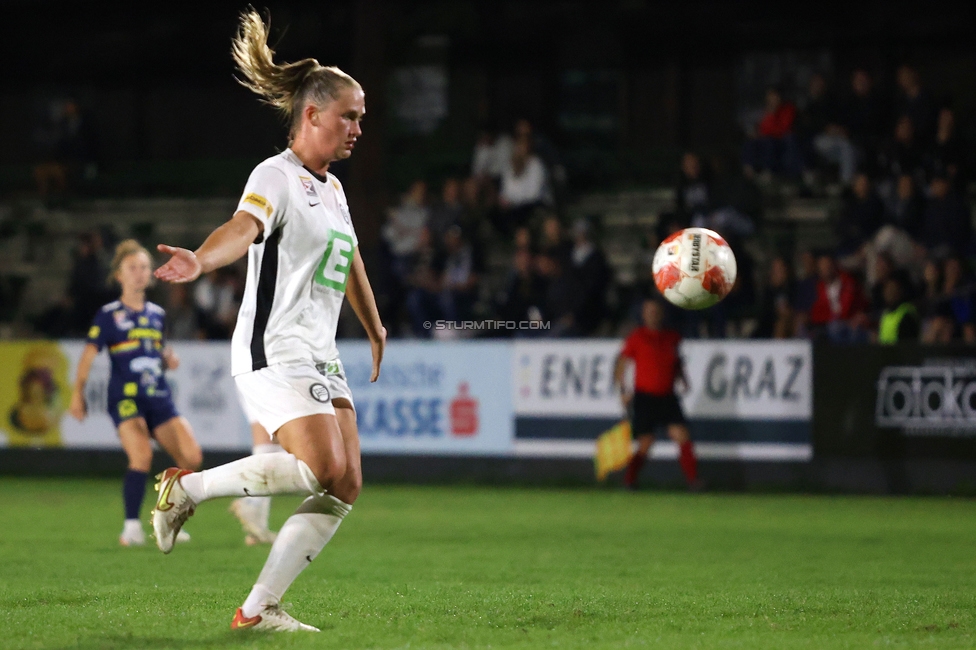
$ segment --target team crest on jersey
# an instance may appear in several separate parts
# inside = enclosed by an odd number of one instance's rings
[[[313,180],[309,177],[299,176],[300,179],[307,195],[311,197],[318,197],[315,189]]]
[[[133,321],[129,320],[125,311],[117,311],[113,313],[113,318],[118,329],[123,330],[128,330],[134,327]]]

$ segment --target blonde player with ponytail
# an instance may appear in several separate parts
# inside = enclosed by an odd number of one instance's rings
[[[159,249],[173,256],[155,275],[168,282],[185,282],[248,255],[248,268],[245,292],[232,342],[232,373],[249,411],[284,451],[255,455],[199,473],[172,468],[161,474],[153,523],[159,548],[169,554],[179,529],[200,503],[213,498],[301,494],[308,496],[280,530],[256,583],[231,622],[232,629],[317,630],[283,612],[280,602],[285,591],[330,540],[360,493],[362,480],[359,443],[353,400],[335,344],[337,318],[346,296],[369,335],[373,359],[371,381],[378,379],[386,338],[358,248],[358,242],[341,185],[328,171],[330,163],[350,157],[361,131],[366,99],[360,85],[344,72],[311,59],[277,65],[267,44],[268,27],[254,11],[244,14],[231,50],[242,77],[241,82],[289,119],[289,148],[258,165],[249,177],[236,213],[195,251],[160,245]]]
[[[128,460],[128,468],[123,480],[123,498],[125,518],[119,542],[122,546],[140,546],[146,543],[140,513],[153,454],[152,440],[156,441],[182,468],[195,469],[201,465],[202,454],[189,423],[176,411],[164,372],[168,369],[176,369],[180,358],[164,343],[165,315],[163,308],[146,299],[146,291],[152,278],[152,261],[149,253],[139,242],[129,239],[118,244],[112,263],[110,279],[118,283],[121,290],[120,298],[102,307],[95,315],[78,365],[68,413],[80,421],[88,415],[84,394],[92,363],[102,348],[107,348],[111,364],[111,372],[107,390],[108,412],[117,428],[120,441]],[[189,537],[183,530],[177,541],[188,541]]]

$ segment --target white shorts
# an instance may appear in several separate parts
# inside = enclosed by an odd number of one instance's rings
[[[341,361],[335,360],[315,366],[310,360],[277,364],[255,371],[235,376],[235,382],[249,421],[259,423],[273,436],[281,426],[292,420],[316,414],[336,414],[332,399],[343,398],[353,404],[352,395],[347,383]]]

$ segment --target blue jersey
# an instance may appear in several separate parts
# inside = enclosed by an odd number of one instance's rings
[[[123,398],[170,398],[169,388],[164,376],[164,364],[162,353],[164,336],[165,312],[163,308],[147,300],[142,311],[136,311],[115,300],[99,309],[86,339],[100,349],[107,347],[111,362],[111,373],[108,390],[109,402]]]

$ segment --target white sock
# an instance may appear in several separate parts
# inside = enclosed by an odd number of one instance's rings
[[[245,497],[245,502],[254,514],[254,520],[265,530],[269,529],[269,520],[271,504],[271,496],[254,496],[252,497]],[[280,445],[272,443],[256,444],[252,450],[252,455],[279,453],[284,451]]]
[[[142,522],[138,519],[125,519],[124,522],[123,534],[130,534],[135,533],[137,534],[143,532],[142,526]]]
[[[330,495],[308,497],[283,525],[255,585],[242,606],[243,616],[250,617],[258,615],[266,606],[279,604],[286,590],[332,538],[343,519],[353,507]]]
[[[209,499],[223,497],[264,496],[275,494],[324,494],[323,489],[306,463],[285,452],[254,455],[204,471],[187,474],[180,479],[180,483],[191,499],[198,504]]]

